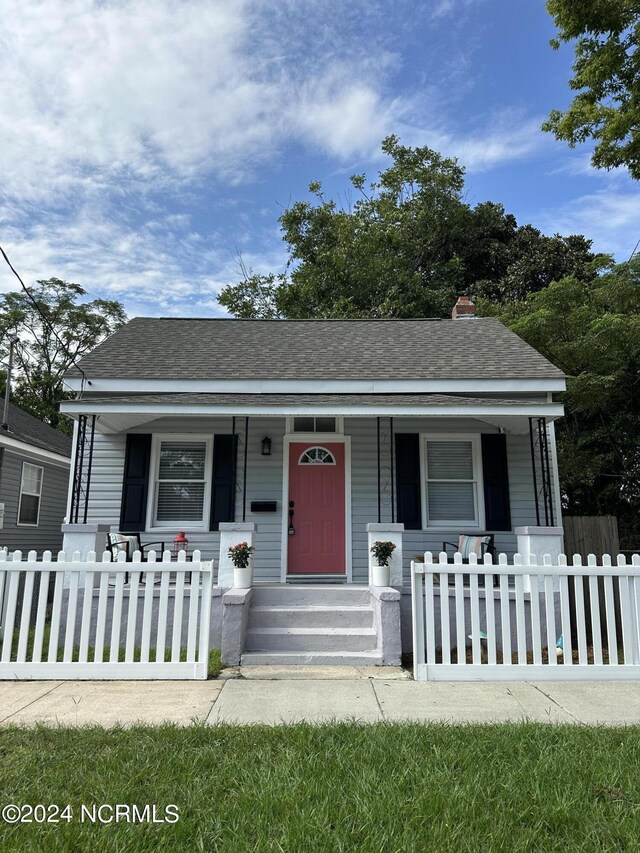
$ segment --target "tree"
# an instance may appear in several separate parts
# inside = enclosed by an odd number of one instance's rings
[[[288,270],[285,274],[261,276],[243,268],[243,281],[223,289],[218,300],[235,316],[248,318],[377,317],[448,317],[458,294],[467,294],[496,303],[508,302],[545,287],[552,280],[572,273],[582,278],[596,275],[592,263],[604,257],[591,253],[591,243],[582,236],[548,237],[531,226],[519,227],[514,216],[506,213],[502,205],[486,201],[472,208],[463,200],[464,170],[454,159],[446,158],[431,149],[403,147],[394,135],[384,140],[381,147],[393,162],[368,185],[364,174],[351,177],[351,189],[358,198],[345,208],[326,198],[318,181],[309,186],[314,200],[295,202],[279,219],[289,252]]]
[[[557,429],[560,473],[565,511],[569,514],[587,515],[612,514],[618,517],[622,539],[628,547],[636,547],[640,541],[640,520],[637,512],[640,501],[640,412],[640,258],[631,262],[613,266],[598,278],[586,281],[570,276],[556,282],[522,302],[512,304],[500,319],[562,369],[568,376],[564,418],[559,421]]]
[[[63,377],[78,359],[95,347],[98,343],[126,322],[126,316],[122,305],[117,301],[98,299],[88,302],[78,302],[87,293],[80,285],[52,278],[38,281],[28,290],[33,300],[23,291],[6,293],[0,299],[0,355],[6,360],[9,336],[17,335],[20,340],[14,355],[14,387],[11,398],[17,405],[56,428],[68,431],[68,421],[58,413],[58,402],[72,396],[64,391]]]
[[[620,0],[548,0],[546,7],[554,19],[558,32],[550,44],[557,50],[561,43],[575,41],[574,77],[569,81],[570,88],[577,92],[567,111],[552,110],[542,129],[554,133],[557,139],[567,141],[571,147],[592,138],[596,143],[591,162],[594,167],[609,169],[625,165],[634,179],[640,179],[640,55],[638,51],[638,40],[640,36],[640,5]]]

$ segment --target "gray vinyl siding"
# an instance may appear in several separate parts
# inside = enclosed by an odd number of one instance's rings
[[[245,508],[245,521],[256,523],[256,541],[255,576],[257,581],[279,581],[281,577],[283,466],[283,442],[286,419],[250,417],[249,422]],[[351,437],[351,509],[353,582],[366,582],[368,578],[367,523],[378,521],[377,480],[377,441],[376,418],[345,418],[345,434]],[[126,438],[124,434],[102,435],[97,433],[89,505],[89,521],[110,523],[116,531],[119,523]],[[536,523],[535,506],[528,435],[508,434],[507,440],[512,526]],[[470,418],[395,418],[394,432],[470,433],[497,432],[498,428]],[[231,418],[163,418],[131,430],[138,433],[217,434],[231,432]],[[408,579],[408,566],[412,557],[427,550],[440,551],[444,540],[456,542],[458,534],[472,531],[452,530],[405,531],[404,538],[405,574]],[[200,548],[205,558],[219,558],[219,533],[185,528],[191,548]],[[389,436],[387,430],[382,456],[383,474],[382,521],[391,521],[391,482],[388,452]],[[238,418],[239,447],[236,501],[236,521],[243,520],[243,492],[244,418]],[[516,548],[516,537],[511,531],[495,533],[496,550],[512,554]],[[177,530],[148,530],[143,535],[143,541],[156,541],[164,538],[165,546],[170,547]],[[276,513],[251,513],[250,503],[257,500],[276,500]],[[272,440],[271,456],[261,456],[261,440],[267,434]]]
[[[18,452],[3,447],[0,464],[0,501],[5,503],[4,525],[0,532],[0,547],[6,547],[11,551],[19,549],[26,553],[33,549],[40,554],[47,549],[56,552],[62,548],[61,526],[65,517],[69,475],[69,465],[57,464],[22,451]],[[23,462],[43,467],[43,477],[38,524],[34,526],[17,525],[22,467]]]

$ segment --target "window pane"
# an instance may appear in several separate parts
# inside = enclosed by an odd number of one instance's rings
[[[205,474],[206,442],[181,442],[163,441],[161,444],[159,470],[159,480],[169,479],[180,480],[204,480]]]
[[[174,483],[167,483],[159,482],[158,487],[157,514],[156,521],[202,521],[203,516],[205,484],[192,482]]]
[[[314,432],[314,417],[295,417],[294,420],[294,432]]]
[[[20,505],[19,524],[31,524],[36,525],[38,521],[38,511],[40,498],[38,496],[26,494],[22,494]]]
[[[43,469],[39,466],[35,466],[28,463],[24,463],[22,468],[21,491],[37,495],[41,495],[42,477]]]
[[[335,418],[316,418],[316,432],[336,432],[336,423]]]
[[[472,522],[476,521],[474,490],[474,483],[440,483],[428,482],[428,512],[430,521],[451,521]]]
[[[428,479],[454,479],[469,480],[473,479],[473,465],[472,442],[468,441],[427,441],[427,465]]]

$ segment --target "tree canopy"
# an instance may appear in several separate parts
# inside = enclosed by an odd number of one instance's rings
[[[17,405],[54,427],[66,429],[65,419],[59,415],[58,403],[69,396],[63,389],[63,377],[73,364],[102,340],[126,322],[126,316],[122,305],[117,301],[98,299],[88,302],[78,301],[87,294],[81,285],[52,278],[38,281],[27,289],[34,301],[23,291],[6,293],[0,297],[0,355],[6,360],[10,336],[16,335],[20,339],[14,355],[14,378],[12,400]]]
[[[590,139],[596,140],[591,164],[599,169],[626,166],[634,179],[640,179],[640,55],[637,48],[640,35],[640,4],[619,0],[548,0],[546,6],[557,26],[557,37],[550,43],[557,50],[562,42],[575,42],[574,76],[569,82],[570,88],[577,93],[566,111],[554,109],[543,126],[544,130],[554,133],[557,139],[567,141],[571,147]]]
[[[391,164],[369,184],[365,175],[354,175],[349,181],[356,200],[345,207],[326,197],[319,181],[310,185],[312,201],[297,201],[279,219],[289,254],[287,270],[281,274],[255,275],[248,271],[243,280],[222,290],[218,301],[235,316],[247,318],[372,317],[448,317],[459,293],[503,303],[522,298],[566,274],[583,279],[592,278],[606,259],[591,252],[591,242],[582,236],[546,236],[530,225],[518,226],[516,219],[499,204],[487,201],[472,207],[464,201],[464,170],[456,161],[426,147],[403,147],[394,135],[382,141],[383,152],[391,158]]]
[[[640,258],[613,267],[599,277],[588,281],[569,276],[509,307],[500,317],[508,326],[562,369],[568,375],[564,418],[559,420],[557,430],[560,472],[565,513],[580,515],[614,514],[618,517],[621,536],[630,548],[640,543],[640,439]]]

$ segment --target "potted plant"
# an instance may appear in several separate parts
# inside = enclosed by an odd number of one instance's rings
[[[376,541],[370,549],[375,559],[372,569],[372,581],[374,586],[390,586],[390,569],[389,564],[392,554],[396,547],[395,543],[388,541]]]
[[[231,560],[234,566],[234,588],[245,589],[252,587],[253,577],[253,554],[256,548],[245,541],[229,547],[228,552]]]

